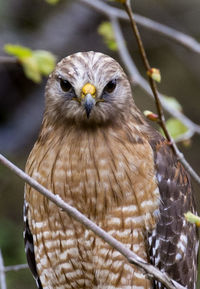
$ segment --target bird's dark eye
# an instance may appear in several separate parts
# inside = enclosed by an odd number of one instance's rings
[[[59,78],[60,82],[60,85],[63,91],[66,92],[71,91],[69,90],[73,87],[72,86],[69,81],[65,80],[66,79]]]
[[[109,93],[113,92],[116,86],[117,81],[116,80],[116,79],[109,81],[106,86],[105,85],[104,91]]]

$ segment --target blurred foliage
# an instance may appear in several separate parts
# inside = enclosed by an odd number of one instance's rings
[[[197,227],[200,227],[200,217],[196,215],[195,215],[189,211],[185,214],[184,214],[187,221],[191,223],[196,224]]]
[[[27,77],[28,78],[37,83],[41,82],[42,78],[42,75],[47,76],[52,72],[55,66],[56,62],[56,57],[51,53],[47,51],[43,50],[32,50],[29,48],[22,46],[18,45],[6,44],[4,47],[5,52],[16,57],[19,61],[23,67],[24,71],[24,72]]]
[[[182,107],[180,103],[178,102],[176,98],[167,96],[164,96],[164,102],[165,100],[168,104],[170,106],[174,109],[179,110],[177,111],[182,111]]]
[[[114,31],[113,31],[111,23],[109,21],[105,21],[100,24],[98,28],[98,32],[103,38],[104,43],[106,44],[109,49],[113,51],[117,51],[117,44],[114,35]]]
[[[19,225],[12,221],[11,220],[2,218],[0,221],[0,247],[5,255],[4,261],[5,265],[9,265],[13,264],[13,260],[15,260],[16,264],[24,263],[26,262],[24,250],[24,246],[22,240],[22,229]]]
[[[175,118],[170,118],[166,121],[166,125],[167,129],[174,140],[175,140],[184,134],[188,131],[188,128],[179,120]],[[161,129],[161,132],[164,136],[164,134]]]
[[[32,275],[29,269],[22,269],[24,270],[16,271],[11,271],[6,273],[7,288],[14,289],[37,289],[37,287]]]
[[[7,52],[7,53],[15,56],[19,59],[24,59],[22,58],[30,57],[32,56],[32,52],[29,48],[18,45],[6,44],[4,47],[5,52]]]
[[[60,1],[58,0],[44,0],[49,4],[54,5],[58,3]]]
[[[175,118],[171,117],[166,122],[166,126],[170,134],[174,140],[175,140],[180,137],[188,131],[188,128],[179,120]],[[168,105],[170,105],[172,109],[179,111],[182,111],[182,107],[180,103],[173,97],[164,96],[164,101],[168,103]],[[164,134],[161,128],[160,130],[163,135],[165,135]]]
[[[13,174],[6,168],[0,165],[0,248],[1,248],[4,260],[4,265],[8,266],[26,263],[25,250],[24,252],[23,229],[23,220],[22,216],[23,200],[23,191],[24,185],[23,181]],[[6,273],[7,288],[23,289],[28,288],[36,288],[32,275],[29,269],[25,269],[19,271]],[[17,162],[20,167],[24,168],[24,161],[17,159],[12,159],[12,161]]]
[[[115,2],[119,2],[123,4],[127,2],[127,0],[114,0]]]

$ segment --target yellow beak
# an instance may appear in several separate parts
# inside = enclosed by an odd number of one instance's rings
[[[96,104],[96,90],[95,86],[89,83],[87,83],[83,86],[81,94],[81,98],[82,98],[87,117],[88,119],[90,116],[90,114],[94,105]]]
[[[84,99],[86,95],[90,94],[93,98],[96,98],[96,90],[95,86],[89,83],[87,83],[83,86],[81,94],[81,98]]]

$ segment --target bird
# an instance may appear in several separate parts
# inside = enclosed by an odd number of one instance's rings
[[[137,255],[167,274],[174,280],[189,289],[196,289],[198,240],[196,226],[186,221],[184,214],[189,211],[196,213],[196,209],[190,177],[174,153],[169,143],[145,118],[134,102],[131,85],[125,72],[118,62],[109,56],[99,52],[89,51],[75,53],[62,59],[50,75],[45,89],[45,108],[40,133],[26,163],[26,173],[66,202],[74,207]],[[24,230],[25,250],[28,263],[39,289],[76,289],[81,288],[94,289],[112,289],[116,288],[133,289],[160,289],[166,287],[136,266],[131,264],[117,251],[26,183],[25,188],[24,215]]]

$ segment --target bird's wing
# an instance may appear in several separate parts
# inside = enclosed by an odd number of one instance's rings
[[[155,137],[149,141],[154,153],[154,158],[157,180],[160,193],[160,202],[158,222],[155,229],[150,233],[148,238],[150,258],[151,262],[160,269],[168,273],[172,279],[173,279],[190,289],[196,288],[195,282],[197,273],[197,262],[198,240],[196,225],[188,223],[185,219],[184,214],[188,211],[196,212],[193,198],[191,185],[189,176],[180,162],[175,157],[168,143],[159,136]],[[159,283],[155,282],[154,288],[165,288]]]
[[[34,250],[34,246],[33,237],[29,227],[28,218],[28,205],[26,201],[24,201],[24,213],[23,211],[24,219],[24,233],[25,251],[26,255],[28,264],[31,271],[36,281],[37,286],[39,289],[43,289],[40,279],[38,275],[36,266]]]

